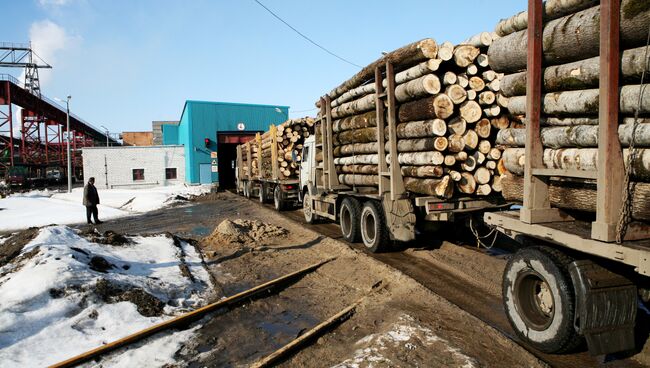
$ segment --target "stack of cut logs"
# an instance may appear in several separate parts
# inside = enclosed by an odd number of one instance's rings
[[[300,164],[304,139],[313,134],[314,119],[306,117],[297,119],[290,119],[276,126],[277,157],[279,173],[279,177],[274,179],[279,179],[296,178]],[[272,177],[271,148],[274,140],[271,135],[273,131],[267,131],[262,136],[261,152],[262,158],[261,174],[262,178],[271,179]],[[253,158],[258,158],[256,150],[254,150]],[[256,165],[254,160],[253,168],[254,174],[256,170]]]
[[[599,2],[592,0],[549,0],[544,3],[543,60],[543,93],[541,139],[544,147],[543,162],[546,168],[595,171],[597,166],[599,89]],[[650,9],[647,0],[621,0],[620,40],[621,52],[620,125],[618,131],[625,161],[633,157],[631,179],[637,182],[633,198],[633,219],[650,221],[650,135],[650,119],[644,118],[650,114],[650,88],[641,78],[643,71],[648,72],[650,52],[646,46],[650,22]],[[496,31],[501,37],[493,42],[489,48],[488,55],[492,70],[506,74],[501,81],[501,91],[509,100],[508,108],[511,114],[520,116],[525,124],[526,82],[527,13],[523,12],[513,17],[503,20],[498,25]],[[496,143],[507,147],[503,153],[503,165],[508,172],[502,179],[503,195],[510,200],[523,200],[523,186],[525,128],[521,127],[504,129],[498,132]],[[586,211],[596,211],[596,188],[593,180],[551,178],[550,199],[553,206]],[[635,154],[631,155],[628,148],[634,140]],[[635,113],[642,118],[635,119]]]
[[[385,72],[385,61],[391,62],[395,69],[395,96],[397,107],[397,144],[398,160],[406,189],[410,192],[447,198],[457,195],[488,195],[501,190],[497,168],[502,152],[493,145],[498,128],[508,127],[509,122],[504,113],[507,101],[498,94],[502,76],[490,69],[486,52],[494,36],[485,32],[471,38],[457,46],[445,42],[439,45],[433,39],[425,39],[405,46],[385,55],[330,92],[333,123],[333,155],[340,183],[351,186],[376,186],[378,182],[378,156],[376,106],[374,72],[376,67]],[[385,132],[387,162],[390,158],[387,128]],[[384,74],[383,87],[388,86]]]

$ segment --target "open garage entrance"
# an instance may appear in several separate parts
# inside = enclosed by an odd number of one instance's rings
[[[237,157],[236,156],[236,149],[237,145],[242,144],[254,139],[256,132],[217,132],[217,151],[219,182],[219,188],[225,189],[234,188],[236,184],[235,167]]]

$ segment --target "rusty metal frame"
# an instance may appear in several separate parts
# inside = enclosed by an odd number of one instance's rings
[[[7,106],[7,112],[0,110],[0,142],[3,146],[0,150],[0,159],[6,154],[8,154],[8,160],[0,160],[0,168],[5,171],[14,166],[14,151],[13,122],[13,113],[11,97],[10,86],[8,82],[3,82],[2,84],[5,89],[5,93],[6,99],[0,99],[0,106],[3,105]]]

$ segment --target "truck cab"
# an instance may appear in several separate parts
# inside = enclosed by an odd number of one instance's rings
[[[315,157],[315,136],[313,135],[305,139],[303,146],[302,153],[302,160],[300,166],[300,194],[302,199],[306,192],[309,193],[312,188],[314,181],[313,177],[315,169],[316,162]]]

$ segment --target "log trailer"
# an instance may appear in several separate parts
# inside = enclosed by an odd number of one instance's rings
[[[244,144],[237,146],[236,175],[237,183],[236,187],[239,194],[243,194],[247,198],[258,198],[259,202],[263,204],[268,202],[272,198],[275,209],[281,211],[291,206],[295,206],[299,204],[299,178],[287,178],[280,174],[280,164],[278,160],[278,149],[276,129],[276,125],[271,125],[269,130],[272,143],[271,142],[270,170],[263,170],[262,137],[258,132],[254,141],[250,141]],[[257,160],[257,175],[253,175],[253,161]],[[253,154],[255,149],[257,153],[257,157]]]

